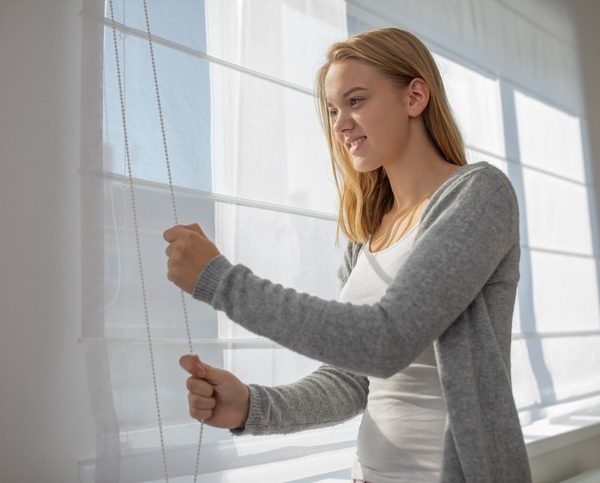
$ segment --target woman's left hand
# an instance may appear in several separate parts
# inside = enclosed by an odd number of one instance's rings
[[[177,225],[165,231],[163,237],[169,244],[165,251],[168,258],[168,269],[167,278],[183,290],[191,294],[199,275],[209,262],[220,253],[216,246],[207,238],[198,224],[191,225]]]

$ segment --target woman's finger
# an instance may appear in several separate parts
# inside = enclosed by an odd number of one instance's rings
[[[191,417],[200,421],[204,421],[208,419],[212,416],[212,410],[201,410],[193,408],[190,407],[189,413]]]
[[[210,409],[211,410],[216,406],[216,402],[215,398],[210,397],[210,398],[205,397],[196,395],[192,393],[188,393],[188,401],[190,408],[201,410],[206,410]]]
[[[196,377],[189,377],[186,381],[186,386],[188,390],[192,393],[205,397],[209,397],[213,395],[214,389],[212,385],[205,381]]]

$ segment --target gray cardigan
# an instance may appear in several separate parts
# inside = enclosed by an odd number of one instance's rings
[[[411,253],[380,301],[372,305],[360,305],[325,300],[258,277],[243,264],[231,264],[223,254],[212,259],[198,277],[192,296],[222,311],[239,324],[294,351],[325,363],[313,373],[292,384],[273,387],[250,384],[250,412],[245,428],[233,430],[233,434],[261,434],[284,433],[336,424],[349,419],[364,410],[368,393],[368,376],[388,377],[408,366],[433,341],[449,422],[445,435],[442,477],[443,482],[505,482],[526,483],[531,481],[529,464],[511,388],[510,371],[511,326],[519,273],[519,213],[516,195],[510,181],[501,170],[484,161],[460,167],[435,191],[423,213]],[[343,286],[355,264],[361,244],[350,241],[338,274]]]

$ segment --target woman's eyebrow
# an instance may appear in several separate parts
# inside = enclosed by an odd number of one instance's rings
[[[358,86],[355,86],[348,90],[342,97],[342,98],[346,98],[349,95],[356,91],[361,90],[368,90],[367,88]],[[333,105],[329,102],[326,104],[329,106]]]

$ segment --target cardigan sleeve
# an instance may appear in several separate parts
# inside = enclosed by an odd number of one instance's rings
[[[211,260],[198,277],[193,296],[226,313],[235,322],[257,334],[267,337],[289,349],[322,362],[365,376],[388,377],[409,365],[423,350],[443,333],[470,304],[492,276],[503,258],[518,240],[518,207],[514,190],[508,179],[497,167],[489,166],[464,173],[443,189],[436,191],[424,212],[411,253],[381,299],[372,305],[327,300],[289,288],[257,276],[243,264],[232,265],[223,254]]]
[[[248,417],[244,427],[231,430],[234,435],[250,434],[254,435],[277,434],[287,433],[334,425],[350,419],[364,410],[367,402],[369,382],[367,378],[324,364],[312,373],[294,383],[272,387],[253,384],[249,384],[250,396],[250,405]]]
[[[230,430],[235,435],[253,435],[280,434],[334,425],[350,419],[363,411],[367,403],[369,384],[368,378],[323,363],[316,371],[293,383],[273,387],[254,384],[248,385],[250,393],[250,401],[248,417],[244,426]],[[353,260],[354,246],[350,241],[345,252],[343,263],[339,267],[337,272],[342,288],[346,282],[354,264]]]

